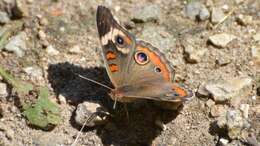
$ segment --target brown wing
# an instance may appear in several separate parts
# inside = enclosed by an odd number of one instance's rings
[[[178,83],[173,83],[166,81],[165,82],[162,78],[158,78],[154,77],[153,79],[149,80],[150,79],[145,79],[141,80],[134,85],[124,86],[120,88],[118,88],[116,92],[121,93],[121,96],[131,98],[139,98],[155,100],[159,101],[176,102],[183,102],[189,100],[193,95],[192,91],[186,87],[182,85],[176,84]]]
[[[136,43],[136,47],[135,51],[133,55],[134,61],[131,62],[127,78],[128,80],[124,86],[118,88],[118,92],[123,96],[133,98],[141,98],[162,101],[177,102],[181,102],[189,99],[193,95],[192,91],[183,86],[173,83],[174,77],[174,70],[170,63],[159,49],[144,41],[138,40]]]
[[[98,6],[96,18],[98,31],[102,47],[102,51],[103,57],[105,63],[106,69],[110,78],[110,79],[114,85],[116,87],[120,86],[124,84],[127,70],[132,58],[132,55],[134,51],[135,47],[135,39],[133,35],[132,35],[125,29],[117,23],[113,16],[108,8],[102,6]]]

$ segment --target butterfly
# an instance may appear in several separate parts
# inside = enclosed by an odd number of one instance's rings
[[[145,99],[167,103],[182,103],[190,99],[193,95],[191,90],[174,82],[174,69],[171,64],[160,50],[149,43],[142,40],[138,39],[117,22],[109,9],[103,6],[98,6],[97,10],[96,19],[97,27],[101,45],[102,47],[102,54],[107,72],[111,81],[115,88],[111,90],[110,97],[111,95],[112,100],[122,102],[132,102],[141,99]]]

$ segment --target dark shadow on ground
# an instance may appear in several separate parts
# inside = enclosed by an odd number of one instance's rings
[[[155,124],[156,119],[160,117],[165,124],[175,119],[178,114],[174,111],[167,111],[159,109],[148,101],[142,101],[135,103],[131,103],[126,105],[129,116],[127,119],[127,113],[125,109],[123,104],[117,103],[116,109],[113,109],[113,102],[108,95],[109,91],[106,89],[100,86],[78,77],[72,72],[74,72],[109,86],[112,87],[112,84],[111,84],[107,74],[105,68],[84,68],[68,63],[60,63],[58,64],[50,65],[48,71],[48,79],[54,91],[57,95],[62,94],[66,99],[68,104],[72,104],[76,106],[80,103],[86,101],[93,102],[97,102],[101,103],[104,107],[108,109],[112,116],[107,124],[96,128],[97,134],[101,139],[104,145],[110,145],[112,144],[116,146],[129,145],[151,145],[153,141],[162,131],[160,127]],[[73,114],[71,120],[71,125],[79,130],[81,127],[74,122],[74,118],[75,114]],[[84,133],[85,132],[94,129],[85,129]]]

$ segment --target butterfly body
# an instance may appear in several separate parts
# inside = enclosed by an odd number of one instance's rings
[[[189,99],[193,95],[191,91],[185,87],[181,86],[174,82],[174,70],[170,63],[159,49],[158,49],[149,43],[135,38],[136,37],[122,27],[114,18],[109,9],[102,6],[99,6],[97,10],[97,26],[102,47],[102,53],[108,75],[115,88],[111,91],[110,95],[112,99],[121,102],[131,102],[140,99],[146,99],[163,102],[176,103],[181,103]]]

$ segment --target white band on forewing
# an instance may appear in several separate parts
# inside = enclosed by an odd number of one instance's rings
[[[114,41],[112,42],[116,44],[115,39],[117,35],[119,35],[123,37],[125,36],[123,32],[115,28],[113,28],[111,27],[109,32],[105,34],[105,35],[101,37],[101,42],[103,46],[107,45],[109,40],[110,40]],[[130,50],[129,48],[121,48],[117,46],[117,50],[123,53],[123,54],[127,54],[131,51]]]

